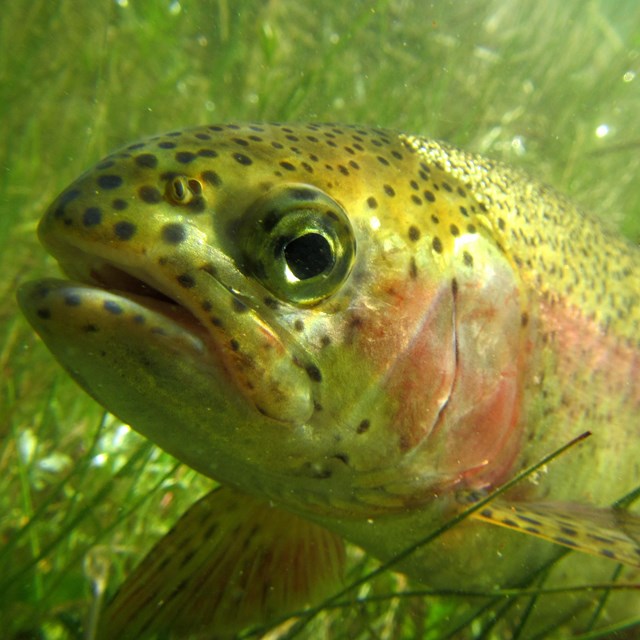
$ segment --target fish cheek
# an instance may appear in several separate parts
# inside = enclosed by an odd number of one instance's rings
[[[434,284],[414,280],[403,282],[394,280],[381,283],[373,298],[381,300],[380,304],[367,315],[361,314],[350,320],[358,360],[366,362],[379,390],[374,399],[374,405],[362,406],[361,415],[376,416],[376,424],[385,415],[390,441],[396,443],[392,452],[388,446],[378,452],[376,463],[369,444],[366,457],[358,450],[352,452],[353,463],[358,467],[370,468],[374,465],[396,467],[402,457],[406,456],[429,436],[437,422],[439,414],[450,395],[455,373],[455,351],[452,298],[450,286],[445,281]],[[368,423],[362,433],[369,429]],[[364,394],[371,401],[370,395]]]
[[[473,269],[464,254],[471,249],[470,241],[457,254],[454,249],[449,263],[431,285],[419,279],[385,286],[394,295],[383,308],[392,309],[393,315],[363,320],[359,329],[366,358],[373,362],[380,380],[381,397],[392,407],[389,428],[397,444],[396,454],[415,470],[415,477],[424,477],[425,472],[439,484],[465,482],[482,487],[505,479],[513,465],[519,451],[522,392],[530,349],[530,333],[535,322],[523,326],[522,315],[527,303],[519,277],[503,254],[486,240],[478,238]],[[384,408],[381,404],[374,412],[381,415]]]

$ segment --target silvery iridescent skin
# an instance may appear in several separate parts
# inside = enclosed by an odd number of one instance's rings
[[[49,280],[25,286],[19,295],[24,312],[59,361],[93,397],[134,428],[201,473],[324,525],[383,559],[401,551],[462,509],[459,497],[469,491],[489,491],[583,431],[592,430],[593,437],[511,491],[509,498],[608,506],[637,485],[637,418],[640,401],[638,325],[640,318],[637,248],[610,234],[561,197],[518,172],[438,143],[383,130],[337,125],[226,125],[199,128],[155,137],[112,154],[66,189],[42,218],[40,237],[72,282]],[[406,563],[407,573],[437,586],[475,588],[517,584],[558,550],[552,545],[469,519]],[[556,567],[554,584],[606,581],[614,568],[606,560],[573,556]],[[640,609],[640,596],[626,593],[610,600],[611,615],[632,615]],[[548,622],[558,602],[538,606]]]

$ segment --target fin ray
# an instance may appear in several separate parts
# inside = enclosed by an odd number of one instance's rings
[[[612,559],[624,564],[640,568],[640,516],[618,508],[598,508],[566,503],[508,503],[496,500],[474,513],[471,517],[493,524],[538,537],[584,553]]]
[[[225,637],[252,624],[264,623],[275,617],[303,608],[307,603],[327,595],[340,585],[345,559],[343,540],[322,527],[246,495],[225,487],[213,491],[191,506],[168,534],[161,539],[123,584],[104,612],[99,638],[140,638],[157,631],[168,629],[184,634],[206,632],[208,637]]]

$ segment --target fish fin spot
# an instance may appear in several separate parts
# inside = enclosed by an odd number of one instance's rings
[[[640,516],[619,508],[601,508],[569,503],[516,503],[510,504],[499,501],[493,501],[490,509],[483,509],[472,514],[473,518],[526,534],[535,536],[580,552],[616,560],[621,563],[640,568]]]

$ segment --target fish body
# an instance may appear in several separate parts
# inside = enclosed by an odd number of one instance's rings
[[[566,556],[556,565],[548,583],[554,586],[608,580],[618,559],[633,565],[637,523],[630,513],[621,526],[608,508],[638,485],[640,258],[638,248],[607,231],[559,195],[520,172],[431,140],[358,126],[257,124],[209,126],[157,136],[114,152],[68,187],[47,210],[40,225],[40,238],[71,281],[49,280],[24,285],[18,296],[25,315],[63,366],[105,407],[191,467],[229,487],[236,496],[248,495],[320,527],[308,536],[344,536],[384,561],[394,557],[464,510],[473,496],[487,496],[521,471],[587,430],[593,435],[511,489],[494,509],[464,520],[397,566],[414,578],[440,588],[484,589],[523,585],[527,577],[558,555],[559,547],[535,538],[540,536],[605,557]],[[526,620],[531,632],[550,622],[580,629],[598,605],[600,593],[541,599]],[[640,597],[631,591],[610,595],[604,622],[629,617],[640,611]],[[537,507],[517,513],[540,521],[524,535],[509,525],[509,509]],[[121,605],[121,615],[133,625],[144,605]],[[623,573],[625,581],[639,578],[638,562]],[[618,551],[612,532],[625,539],[629,552]],[[195,520],[187,518],[183,531],[193,531]],[[342,563],[340,552],[330,552],[331,562]]]

